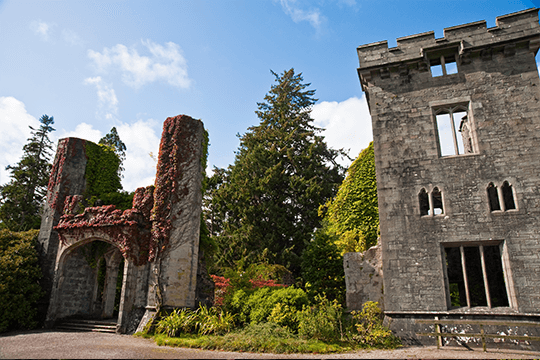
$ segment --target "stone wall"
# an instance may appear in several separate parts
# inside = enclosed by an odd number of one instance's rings
[[[343,261],[344,265],[346,285],[346,306],[348,310],[362,310],[363,304],[368,301],[378,302],[379,307],[384,310],[384,300],[383,296],[384,292],[383,282],[382,257],[382,250],[380,245],[376,245],[362,253],[352,252],[354,253],[345,253]]]
[[[496,26],[487,30],[485,20],[445,29],[443,38],[435,40],[433,31],[398,39],[397,47],[389,49],[385,41],[358,47],[360,81],[367,97],[372,118],[377,179],[384,278],[384,302],[386,315],[451,313],[516,314],[538,313],[540,306],[540,231],[538,224],[540,217],[540,111],[540,82],[535,57],[540,45],[540,28],[537,8],[499,17]],[[460,280],[452,285],[454,273],[465,267],[469,249],[480,253],[491,248],[499,249],[498,261],[504,272],[503,290],[507,292],[507,306],[477,306],[473,303],[457,305],[450,285],[467,288],[471,299],[476,296],[474,287],[483,285],[490,279],[479,259],[475,265],[484,269],[479,279]],[[442,147],[444,131],[437,115],[460,108],[466,113],[472,152],[446,156]],[[492,182],[497,188],[502,209],[492,210],[487,189]],[[506,181],[511,186],[510,193],[516,205],[504,209],[501,191]],[[461,252],[462,266],[450,269],[447,255],[453,248]],[[448,72],[441,76],[435,76],[436,65],[443,67]],[[456,148],[460,138],[458,118],[456,126]],[[485,294],[486,299],[494,298],[497,294]],[[457,70],[454,74],[450,65],[455,66]]]
[[[62,318],[76,315],[85,317],[89,317],[92,315],[95,296],[95,286],[97,282],[97,268],[91,268],[84,256],[82,246],[71,252],[64,266],[70,270],[63,275],[58,281],[58,286],[61,290],[58,295],[55,317]]]
[[[87,141],[77,138],[66,138],[59,141],[52,171],[50,177],[47,194],[46,203],[43,210],[40,232],[38,238],[38,245],[40,265],[43,273],[41,284],[45,294],[39,304],[38,308],[42,322],[44,320],[49,304],[54,278],[55,267],[59,244],[58,234],[54,228],[58,223],[62,214],[64,199],[68,196],[82,194],[86,186],[85,177],[85,172],[87,161],[85,147]]]
[[[113,312],[118,266],[122,255],[125,259],[123,281],[117,330],[121,332],[134,332],[148,309],[147,320],[157,308],[195,307],[197,301],[208,304],[212,302],[212,296],[208,292],[213,283],[196,286],[203,279],[209,278],[203,266],[199,269],[199,241],[203,170],[201,160],[206,137],[202,122],[182,115],[169,118],[165,121],[158,163],[156,186],[137,189],[134,198],[133,208],[124,211],[118,210],[112,205],[97,207],[83,208],[81,204],[86,186],[85,174],[87,159],[85,140],[70,138],[60,140],[50,179],[45,210],[39,237],[40,255],[44,273],[44,286],[47,291],[41,310],[46,316],[46,325],[51,326],[61,318],[74,315],[80,316],[111,317]],[[102,241],[111,245],[112,252],[104,255],[107,262],[107,271],[103,298],[100,304],[96,304],[97,292],[96,270],[90,267],[80,251],[93,241]]]

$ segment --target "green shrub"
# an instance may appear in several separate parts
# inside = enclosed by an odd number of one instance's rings
[[[338,239],[337,235],[331,233],[328,229],[326,225],[321,229],[317,230],[314,235],[312,241],[307,244],[305,250],[302,255],[302,277],[306,283],[305,288],[310,300],[315,302],[315,296],[319,294],[323,294],[331,300],[337,299],[342,304],[345,299],[345,278],[343,264],[343,257],[335,243]]]
[[[274,323],[292,330],[296,331],[298,328],[298,311],[297,309],[286,304],[277,303],[273,308],[268,318],[268,322]]]
[[[250,308],[248,305],[249,294],[245,290],[241,289],[236,291],[235,291],[229,302],[228,308],[236,315],[236,319],[239,324],[244,324],[249,322]]]
[[[259,323],[267,321],[271,314],[273,309],[278,303],[282,306],[288,306],[290,312],[293,308],[296,311],[301,310],[303,306],[308,304],[308,298],[306,293],[302,289],[298,289],[291,286],[286,288],[269,288],[267,287],[259,289],[250,296],[247,303],[249,310],[249,318],[251,323]]]
[[[315,299],[316,303],[313,307],[304,306],[303,310],[299,314],[299,322],[298,329],[299,335],[305,338],[311,338],[329,342],[338,341],[343,339],[343,325],[342,323],[343,311],[342,307],[336,299],[332,301],[328,300],[325,296],[317,295]]]
[[[352,325],[349,329],[350,333],[350,340],[351,340],[360,344],[364,347],[387,348],[395,348],[401,344],[401,340],[397,337],[393,335],[391,331],[383,325],[383,313],[376,302],[369,301],[365,303],[361,312],[352,311]]]
[[[43,293],[39,283],[41,276],[41,271],[38,264],[38,255],[35,247],[38,230],[32,230],[24,232],[12,232],[8,230],[0,230],[0,333],[11,329],[24,328],[29,329],[37,326],[37,302]]]

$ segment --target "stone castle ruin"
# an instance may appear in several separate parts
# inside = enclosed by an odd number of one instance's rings
[[[47,199],[38,241],[44,277],[43,282],[46,293],[46,325],[52,326],[60,320],[68,318],[101,319],[113,318],[117,304],[117,332],[126,333],[142,327],[161,308],[195,307],[197,303],[213,302],[213,289],[205,292],[199,285],[205,269],[200,265],[199,246],[203,167],[201,161],[206,143],[205,131],[202,122],[183,115],[169,118],[165,121],[160,147],[155,186],[136,189],[133,201],[133,208],[123,211],[116,209],[114,205],[84,208],[82,202],[87,184],[85,174],[88,158],[86,150],[87,141],[76,138],[60,139],[48,187]],[[98,276],[100,267],[106,270]]]
[[[383,290],[386,321],[397,334],[410,342],[434,343],[434,337],[424,336],[436,328],[429,320],[447,320],[440,331],[479,332],[478,325],[483,320],[493,332],[537,337],[535,341],[491,339],[538,347],[540,331],[540,143],[540,82],[535,56],[540,46],[540,28],[537,8],[497,17],[495,27],[487,28],[485,20],[444,29],[444,37],[436,39],[433,31],[399,38],[396,47],[388,48],[387,40],[358,47],[360,83],[367,99],[372,119],[380,220],[380,241],[384,287],[364,284],[378,289],[372,293],[359,291],[361,276],[353,277],[350,272],[369,271],[380,276],[380,268],[369,269],[369,259],[377,263],[375,254],[368,259],[352,254],[345,258],[348,306],[353,309],[366,300],[378,300]],[[479,341],[464,336],[462,342]]]

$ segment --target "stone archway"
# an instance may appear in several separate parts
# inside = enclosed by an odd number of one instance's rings
[[[47,320],[53,322],[61,319],[70,318],[93,319],[112,319],[115,315],[115,304],[122,303],[123,299],[117,299],[117,295],[121,297],[124,292],[117,293],[118,278],[124,275],[124,265],[127,265],[118,247],[114,244],[99,238],[92,238],[80,241],[65,248],[59,254],[57,269],[57,275],[49,309]],[[126,283],[121,281],[121,287]]]

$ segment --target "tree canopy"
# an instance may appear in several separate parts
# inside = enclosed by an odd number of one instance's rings
[[[280,75],[273,73],[276,82],[255,111],[261,124],[249,128],[240,138],[240,145],[233,164],[225,171],[220,173],[216,188],[213,192],[212,209],[222,221],[217,239],[220,249],[216,263],[221,266],[234,266],[262,261],[284,265],[296,275],[300,274],[300,257],[314,230],[321,226],[317,211],[318,207],[334,196],[343,178],[343,169],[334,161],[342,152],[328,148],[322,136],[318,135],[321,130],[313,125],[310,115],[312,105],[317,101],[313,96],[316,91],[306,89],[311,85],[303,83],[302,73],[296,75],[293,68]]]
[[[362,252],[377,243],[379,220],[373,141],[367,148],[362,151],[348,169],[346,178],[341,185],[335,198],[326,205],[327,230],[338,236],[337,244],[341,252]]]
[[[31,136],[23,148],[23,155],[20,161],[14,166],[9,165],[5,168],[12,174],[10,182],[0,187],[0,225],[14,231],[20,231],[39,228],[41,223],[40,212],[46,193],[51,167],[50,160],[52,148],[52,143],[48,137],[49,133],[56,130],[50,125],[54,124],[54,118],[44,114],[39,120],[41,124],[38,129],[31,128]]]

